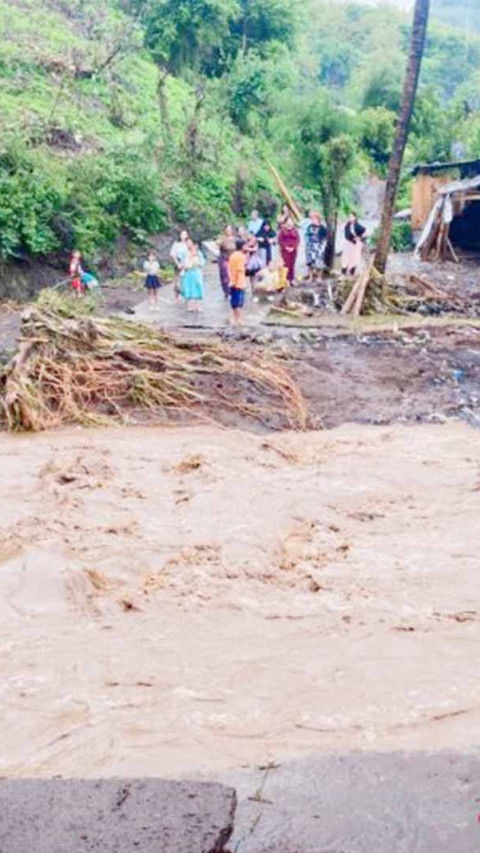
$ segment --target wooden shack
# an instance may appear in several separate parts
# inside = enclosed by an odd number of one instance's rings
[[[475,160],[442,163],[422,164],[415,167],[412,172],[415,179],[412,192],[412,206],[411,223],[413,232],[420,232],[424,227],[441,189],[455,180],[464,180],[472,178],[480,174],[480,159]]]
[[[480,167],[479,173],[473,177],[444,184],[439,188],[417,244],[416,251],[423,260],[450,260],[458,261],[460,256],[474,257],[480,261]]]

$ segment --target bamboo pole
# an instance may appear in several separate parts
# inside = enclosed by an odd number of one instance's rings
[[[271,172],[279,188],[280,192],[293,215],[295,219],[299,222],[302,220],[302,215],[293,198],[286,186],[277,170],[270,161],[268,165]]]

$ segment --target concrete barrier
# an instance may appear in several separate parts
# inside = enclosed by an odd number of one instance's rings
[[[204,784],[147,779],[138,781],[40,780],[0,780],[0,853],[127,853],[212,853],[222,853],[232,832],[236,801],[235,790],[216,784]]]

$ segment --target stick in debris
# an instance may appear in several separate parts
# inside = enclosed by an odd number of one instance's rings
[[[280,175],[271,162],[268,166],[278,185],[279,189],[295,219],[299,222],[303,219],[300,211],[287,188]]]

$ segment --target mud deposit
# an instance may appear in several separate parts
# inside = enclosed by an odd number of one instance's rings
[[[28,437],[3,435],[0,440],[2,513],[0,549],[0,679],[2,698],[0,765],[4,776],[178,776],[305,756],[323,750],[370,750],[464,748],[480,742],[478,659],[480,623],[477,588],[480,494],[479,433],[463,424],[417,426],[347,426],[327,432],[262,436],[213,428],[77,430]]]

